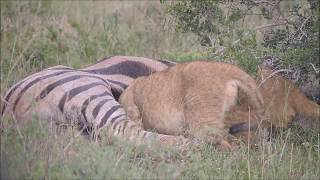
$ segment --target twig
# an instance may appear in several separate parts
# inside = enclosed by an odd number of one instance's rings
[[[312,16],[310,16],[306,18],[301,25],[299,29],[302,33],[302,35],[299,40],[301,40],[303,36],[307,37],[306,33],[302,30],[303,28],[303,26],[304,28],[307,22],[311,17]]]
[[[269,24],[256,27],[255,30],[259,31],[263,29],[272,27],[277,26],[285,25],[289,23],[286,21],[283,22],[281,22]]]
[[[319,72],[320,71],[316,68],[315,67],[311,62],[310,65],[311,65],[313,69],[316,73],[317,75]]]
[[[276,71],[275,71],[269,75],[269,76],[262,80],[258,86],[259,87],[263,84],[269,79],[271,78],[278,73],[283,72],[292,72],[292,70],[286,69],[281,69]]]
[[[250,136],[251,132],[250,129],[251,121],[251,117],[250,119],[251,115],[251,111],[250,110],[251,110],[249,106],[249,117],[248,116],[249,124],[248,139],[247,146],[248,152],[247,161],[247,165],[249,180],[251,179],[251,175],[250,164],[250,138],[251,134]]]
[[[283,157],[284,151],[286,147],[289,135],[290,135],[290,130],[289,130],[286,136],[284,144],[282,148],[279,160],[280,163]]]

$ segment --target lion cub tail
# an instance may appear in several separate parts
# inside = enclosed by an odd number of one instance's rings
[[[254,108],[257,112],[257,115],[260,120],[264,115],[264,103],[262,95],[254,79],[247,75],[247,77],[242,77],[244,78],[238,77],[237,80],[238,81],[236,81],[239,88],[240,89],[246,94],[249,101],[249,105]]]

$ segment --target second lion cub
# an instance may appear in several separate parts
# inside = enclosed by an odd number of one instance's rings
[[[162,134],[175,135],[188,135],[208,141],[224,148],[231,148],[231,146],[223,137],[226,132],[224,122],[225,114],[231,107],[235,105],[238,94],[238,90],[240,89],[247,94],[250,104],[258,113],[259,118],[263,116],[263,100],[255,82],[249,75],[237,67],[229,64],[198,61],[179,64],[164,71],[156,73],[146,77],[141,77],[135,80],[123,93],[120,98],[120,102],[131,119],[140,123],[147,130],[152,130]]]

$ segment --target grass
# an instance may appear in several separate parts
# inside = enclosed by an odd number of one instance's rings
[[[295,129],[284,131],[274,139],[262,142],[258,150],[252,149],[248,150],[245,145],[231,152],[220,152],[210,145],[204,145],[200,150],[183,153],[168,147],[160,147],[156,144],[139,146],[107,137],[100,143],[91,142],[77,135],[77,131],[70,130],[57,133],[56,127],[39,120],[35,119],[25,125],[13,124],[2,132],[1,143],[1,174],[3,178],[12,178],[16,179],[25,178],[57,178],[61,179],[80,178],[117,178],[121,179],[125,178],[150,179],[156,178],[167,179],[179,178],[184,179],[206,179],[210,178],[239,179],[261,178],[270,179],[317,179],[319,175],[320,152],[313,146],[320,141],[319,136],[304,134],[299,135],[305,143],[299,143],[296,136],[302,131]]]
[[[70,127],[65,131],[60,132],[52,123],[36,119],[17,124],[13,119],[1,119],[3,125],[7,127],[1,131],[1,179],[41,178],[62,179],[80,178],[104,179],[115,178],[122,179],[126,178],[147,179],[159,178],[164,179],[207,179],[211,178],[236,179],[319,179],[320,150],[315,146],[320,144],[319,132],[308,129],[302,129],[297,126],[287,130],[280,131],[277,136],[269,141],[263,140],[259,149],[248,149],[244,144],[238,149],[231,152],[220,152],[209,145],[205,145],[199,150],[182,153],[169,147],[160,147],[156,144],[139,146],[108,137],[104,137],[101,143],[91,142],[78,135],[78,132]],[[238,59],[240,65],[249,71],[253,72],[259,60],[267,51],[229,51],[223,55],[212,55],[211,50],[201,47],[196,37],[191,34],[181,34],[174,31],[172,19],[165,16],[164,9],[158,1],[147,2],[133,1],[120,2],[116,1],[106,2],[68,1],[64,2],[58,1],[1,1],[1,96],[3,97],[6,90],[20,79],[28,74],[50,66],[60,64],[76,67],[84,67],[104,57],[115,55],[126,55],[141,56],[158,59],[162,58],[180,61],[203,59]]]

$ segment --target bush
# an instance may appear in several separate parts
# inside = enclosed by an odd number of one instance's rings
[[[239,65],[251,74],[255,73],[258,64],[263,63],[274,69],[289,69],[287,73],[283,74],[295,82],[311,97],[320,101],[319,84],[320,77],[319,44],[319,1],[315,0],[303,1],[296,2],[290,1],[257,1],[253,0],[247,1],[229,1],[209,0],[205,1],[188,0],[184,1],[179,1],[175,3],[167,4],[167,12],[175,21],[176,30],[183,33],[195,33],[198,37],[198,43],[203,46],[207,47],[203,53],[197,51],[197,54],[203,54],[213,60],[228,62],[232,62]]]

